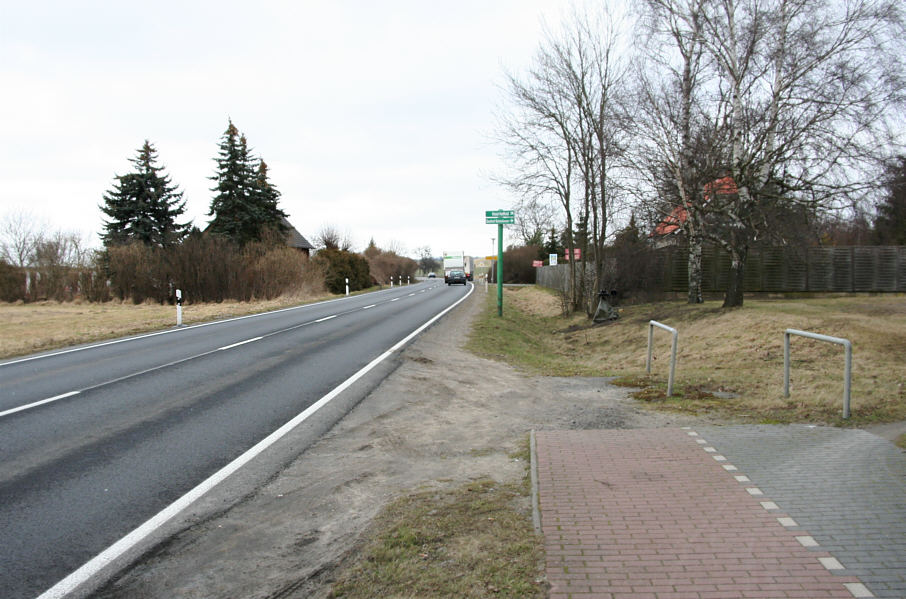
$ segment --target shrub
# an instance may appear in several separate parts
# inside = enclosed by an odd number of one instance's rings
[[[13,302],[24,298],[25,288],[25,277],[24,273],[21,269],[8,264],[4,261],[0,259],[0,301],[9,302]]]
[[[325,284],[330,293],[341,294],[345,292],[346,279],[348,278],[350,291],[354,291],[367,288],[371,285],[371,277],[368,263],[363,256],[348,251],[336,249],[325,249],[318,252],[313,260],[323,268],[325,275]]]

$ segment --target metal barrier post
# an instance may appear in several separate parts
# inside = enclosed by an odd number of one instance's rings
[[[836,344],[843,345],[845,352],[844,377],[843,418],[847,420],[850,416],[851,382],[852,360],[852,343],[847,339],[835,337],[793,329],[786,329],[784,333],[784,397],[790,397],[790,336],[795,335]]]
[[[648,338],[648,346],[646,366],[647,373],[650,374],[651,370],[652,354],[653,330],[655,326],[672,333],[671,354],[670,367],[668,379],[668,386],[666,394],[669,398],[672,394],[674,380],[678,339],[678,335],[677,330],[673,328],[653,320],[649,321]]]

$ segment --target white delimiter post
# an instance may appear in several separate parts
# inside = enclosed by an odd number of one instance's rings
[[[176,289],[176,297],[177,319],[177,327],[182,327],[182,293],[180,289]]]
[[[347,278],[345,278],[345,290],[346,296],[349,296],[349,279]]]

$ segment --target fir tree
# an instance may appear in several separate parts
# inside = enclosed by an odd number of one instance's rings
[[[879,244],[886,245],[906,245],[906,156],[900,156],[887,165],[884,184],[887,192],[885,199],[877,206],[878,213],[875,222],[875,233]]]
[[[280,193],[267,179],[267,165],[260,159],[256,168],[250,154],[247,141],[231,121],[221,140],[219,154],[216,159],[217,173],[210,178],[217,183],[212,190],[216,194],[211,203],[209,215],[214,217],[208,230],[213,233],[231,239],[240,245],[263,239],[270,230],[286,231],[282,221],[287,216],[277,206]]]
[[[137,240],[147,245],[164,247],[179,242],[188,232],[190,223],[178,223],[176,219],[185,212],[185,201],[162,167],[157,165],[157,151],[149,141],[145,141],[135,158],[129,159],[135,167],[135,172],[115,177],[114,188],[103,196],[104,203],[100,207],[110,220],[104,223],[105,233],[101,236],[106,246],[126,244]]]
[[[259,214],[259,225],[262,236],[265,230],[272,230],[284,235],[288,230],[284,220],[287,215],[277,206],[281,194],[268,178],[268,165],[260,158],[255,182],[255,192],[256,200],[255,204]]]

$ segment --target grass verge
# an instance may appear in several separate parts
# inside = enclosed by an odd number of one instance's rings
[[[530,485],[527,474],[523,482],[503,484],[485,477],[448,491],[427,491],[408,494],[387,506],[373,522],[364,547],[355,554],[355,562],[341,572],[331,591],[330,597],[352,599],[380,597],[469,598],[499,597],[540,598],[547,596],[547,585],[543,578],[543,561],[542,540],[535,532],[527,508]],[[520,458],[528,459],[527,445]]]
[[[906,372],[901,361],[906,352],[906,297],[893,295],[784,300],[747,300],[743,308],[725,309],[714,303],[691,305],[680,302],[666,302],[623,307],[619,320],[595,326],[583,315],[562,315],[558,296],[544,288],[505,288],[504,317],[496,316],[496,299],[489,294],[487,306],[478,320],[467,347],[478,355],[504,361],[533,374],[601,376],[616,377],[615,383],[637,388],[635,397],[654,407],[738,421],[775,423],[814,422],[841,425],[858,425],[906,419]],[[841,347],[797,337],[791,343],[791,397],[783,398],[783,331],[791,327],[850,339],[853,343],[852,418],[842,420],[843,354]],[[652,374],[645,370],[648,320],[656,320],[678,329],[679,337],[674,395],[666,398],[670,343],[668,333],[655,330]]]

